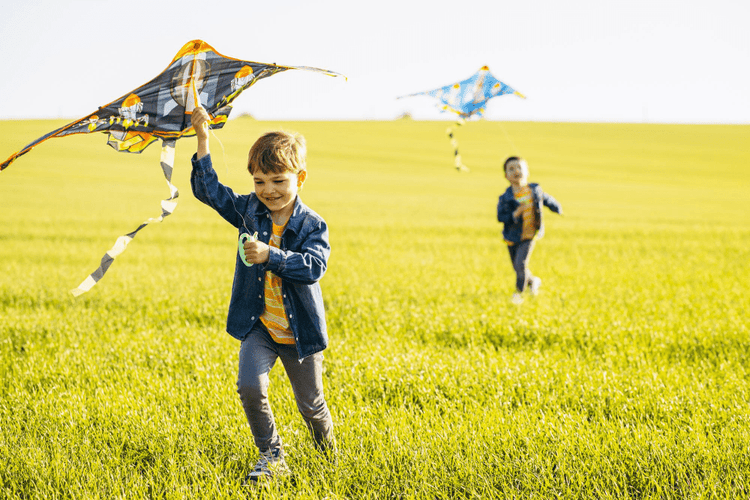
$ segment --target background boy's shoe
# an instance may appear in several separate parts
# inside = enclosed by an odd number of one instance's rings
[[[289,475],[291,471],[285,461],[284,456],[283,449],[279,448],[274,450],[261,451],[260,456],[253,470],[248,474],[242,484],[247,485],[254,484],[260,481],[270,479],[275,476],[284,476]]]
[[[516,305],[520,305],[523,301],[524,300],[521,294],[517,292],[515,293],[514,293],[511,299],[511,302]]]
[[[535,277],[531,279],[530,288],[530,292],[532,296],[536,296],[539,292],[539,290],[541,286],[542,281],[539,277]]]

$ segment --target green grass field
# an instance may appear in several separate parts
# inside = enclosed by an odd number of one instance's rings
[[[94,270],[117,237],[160,213],[159,201],[170,195],[160,169],[158,142],[140,155],[119,154],[107,147],[104,134],[49,140],[0,173],[0,493],[3,498],[448,498],[725,498],[750,496],[750,327],[750,207],[750,126],[475,122],[456,132],[469,173],[456,173],[444,122],[263,122],[237,118],[210,140],[219,179],[244,193],[253,187],[244,166],[249,146],[260,133],[279,127],[304,133],[308,141],[308,180],[300,195],[330,223],[332,252],[323,285],[331,343],[326,353],[326,389],[341,449],[337,468],[329,471],[315,453],[280,364],[272,372],[271,400],[295,475],[256,493],[238,485],[258,457],[234,387],[239,344],[223,331],[236,251],[236,230],[192,196],[188,178],[195,139],[178,141],[173,182],[182,190],[174,215],[141,231],[97,286],[76,300],[69,292]],[[518,307],[509,303],[515,280],[494,214],[498,196],[506,187],[501,161],[516,152],[527,158],[532,178],[564,205],[566,217],[545,212],[547,233],[534,250],[531,269],[544,280],[541,294]],[[0,121],[1,159],[64,122]]]

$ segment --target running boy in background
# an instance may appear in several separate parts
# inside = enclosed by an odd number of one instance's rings
[[[541,279],[532,275],[529,269],[529,262],[535,241],[543,236],[544,230],[542,211],[542,204],[562,216],[562,207],[553,197],[543,192],[537,183],[528,183],[528,167],[525,160],[516,156],[507,158],[504,164],[505,177],[510,183],[510,187],[500,196],[497,208],[498,221],[504,223],[503,236],[508,246],[511,262],[516,275],[516,290],[511,299],[514,304],[520,304],[524,301],[522,294],[527,287],[532,295],[536,295],[541,285]]]
[[[325,273],[330,250],[327,225],[321,217],[301,202],[298,193],[306,178],[306,146],[303,136],[281,132],[270,132],[260,137],[249,151],[248,170],[253,177],[255,192],[240,196],[219,182],[211,161],[208,144],[208,129],[203,126],[210,119],[204,108],[197,108],[190,117],[198,138],[197,152],[192,159],[191,185],[196,198],[211,207],[242,233],[258,236],[244,242],[245,263],[238,252],[227,322],[227,333],[241,341],[237,389],[260,456],[254,468],[245,479],[245,484],[289,473],[281,439],[278,434],[268,399],[269,371],[280,357],[292,386],[298,408],[310,430],[317,448],[325,453],[333,452],[335,447],[332,419],[324,396],[322,378],[323,351],[328,343],[324,306],[319,281]]]

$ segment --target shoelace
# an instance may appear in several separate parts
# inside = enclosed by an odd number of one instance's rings
[[[268,453],[261,452],[260,457],[256,463],[253,471],[258,472],[270,471],[269,465],[271,457],[270,452]]]

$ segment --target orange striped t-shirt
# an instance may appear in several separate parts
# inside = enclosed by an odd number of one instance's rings
[[[284,307],[282,291],[282,278],[269,271],[266,272],[264,292],[265,298],[265,309],[260,318],[275,342],[282,344],[295,344],[294,335],[290,327],[286,312]],[[281,237],[287,224],[280,226],[273,223],[272,235],[269,242],[269,246],[276,248],[280,248]]]
[[[523,218],[521,241],[533,239],[536,233],[536,218],[533,207],[533,196],[530,188],[527,184],[517,191],[514,195],[515,198],[523,208],[522,216]]]

